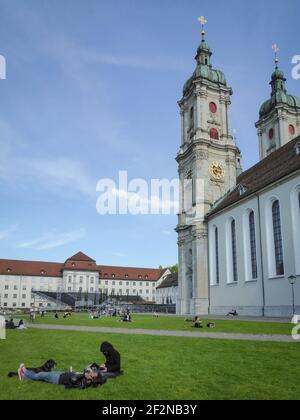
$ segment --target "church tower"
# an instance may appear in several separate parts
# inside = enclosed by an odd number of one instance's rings
[[[179,296],[177,304],[177,314],[195,314],[200,315],[209,313],[208,246],[208,235],[205,217],[215,203],[236,185],[237,174],[241,171],[240,152],[232,136],[230,126],[230,110],[232,90],[227,84],[224,74],[220,71],[213,68],[211,61],[212,53],[205,40],[204,26],[207,22],[203,16],[199,20],[202,26],[202,41],[197,51],[196,58],[196,69],[191,77],[184,85],[183,96],[179,103],[181,119],[181,146],[176,159],[179,166],[179,176],[181,185],[179,221],[176,230],[178,234],[179,268]]]
[[[271,98],[268,100],[261,106],[259,114],[259,121],[255,124],[258,130],[260,161],[271,153],[299,135],[300,135],[300,99],[287,93],[286,84],[286,79],[283,72],[278,67],[278,54],[279,50],[276,44],[272,46],[275,53],[275,63],[276,67],[271,79],[270,85],[272,86]]]

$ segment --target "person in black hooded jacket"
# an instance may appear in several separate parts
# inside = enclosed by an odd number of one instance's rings
[[[100,366],[96,364],[91,365],[91,367],[99,368],[101,372],[103,372],[106,376],[111,377],[118,376],[121,372],[121,358],[119,352],[115,349],[114,349],[113,345],[108,342],[103,342],[100,347],[100,351],[102,352],[106,359],[105,363]]]

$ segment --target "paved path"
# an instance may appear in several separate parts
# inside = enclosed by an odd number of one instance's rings
[[[236,340],[249,341],[272,342],[296,342],[291,336],[275,335],[264,335],[242,334],[204,332],[202,333],[197,332],[177,331],[161,330],[139,329],[110,328],[104,327],[73,326],[55,325],[31,324],[27,327],[35,329],[57,330],[66,331],[91,332],[98,333],[108,333],[143,335],[173,337],[186,337],[212,339]]]

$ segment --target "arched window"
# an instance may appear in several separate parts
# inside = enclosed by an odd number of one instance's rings
[[[232,266],[233,282],[238,282],[237,262],[237,257],[236,238],[236,225],[235,220],[232,220],[231,225],[231,232],[232,252]]]
[[[220,283],[220,279],[219,262],[219,236],[218,229],[216,226],[215,231],[215,274],[216,284],[219,285]]]
[[[219,140],[219,134],[217,129],[213,128],[211,128],[209,134],[210,132],[210,138],[214,140]]]
[[[191,107],[190,112],[190,128],[194,128],[194,107]]]
[[[283,275],[284,273],[283,247],[281,225],[280,202],[277,200],[273,202],[272,209],[273,230],[274,238],[275,259],[276,271],[276,275]]]
[[[210,227],[209,232],[209,251],[210,279],[210,285],[212,286],[216,286],[220,284],[220,265],[219,234],[219,230],[217,226],[214,225]]]
[[[294,255],[295,261],[296,274],[300,276],[300,261],[299,257],[300,253],[300,185],[297,186],[297,187],[292,190],[291,197],[291,207],[292,219],[291,219],[293,230]]]
[[[255,220],[254,211],[251,211],[249,215],[249,222],[250,242],[251,263],[252,275],[252,279],[257,279],[258,275],[257,260],[256,239],[255,222]]]

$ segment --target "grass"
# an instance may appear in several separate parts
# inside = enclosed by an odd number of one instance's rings
[[[133,322],[129,323],[117,322],[117,319],[113,317],[106,317],[96,320],[89,319],[88,314],[84,313],[78,313],[69,318],[63,319],[61,315],[58,320],[54,318],[53,314],[48,314],[42,319],[39,315],[34,322],[37,324],[64,325],[87,326],[117,328],[140,329],[169,330],[200,332],[210,332],[231,333],[252,334],[275,335],[291,335],[292,326],[290,324],[275,322],[260,322],[250,321],[228,320],[219,320],[213,321],[204,319],[205,328],[201,329],[192,328],[192,322],[184,322],[185,317],[171,316],[162,316],[155,318],[150,315],[133,315]],[[216,322],[216,328],[211,330],[205,327],[208,322]]]
[[[24,330],[22,331],[8,331],[7,340],[0,341],[0,399],[14,400],[18,399],[75,400],[114,400],[118,399],[129,400],[171,400],[258,399],[300,399],[300,356],[298,343],[268,343],[216,340],[175,337],[157,337],[126,335],[37,330]],[[97,389],[77,390],[66,390],[62,387],[35,382],[20,382],[16,379],[7,379],[7,372],[16,369],[20,362],[24,362],[31,366],[40,365],[50,358],[54,358],[58,363],[58,370],[68,370],[71,364],[75,370],[81,370],[90,362],[102,362],[103,358],[98,349],[100,342],[105,340],[112,342],[122,355],[122,366],[125,374]]]

